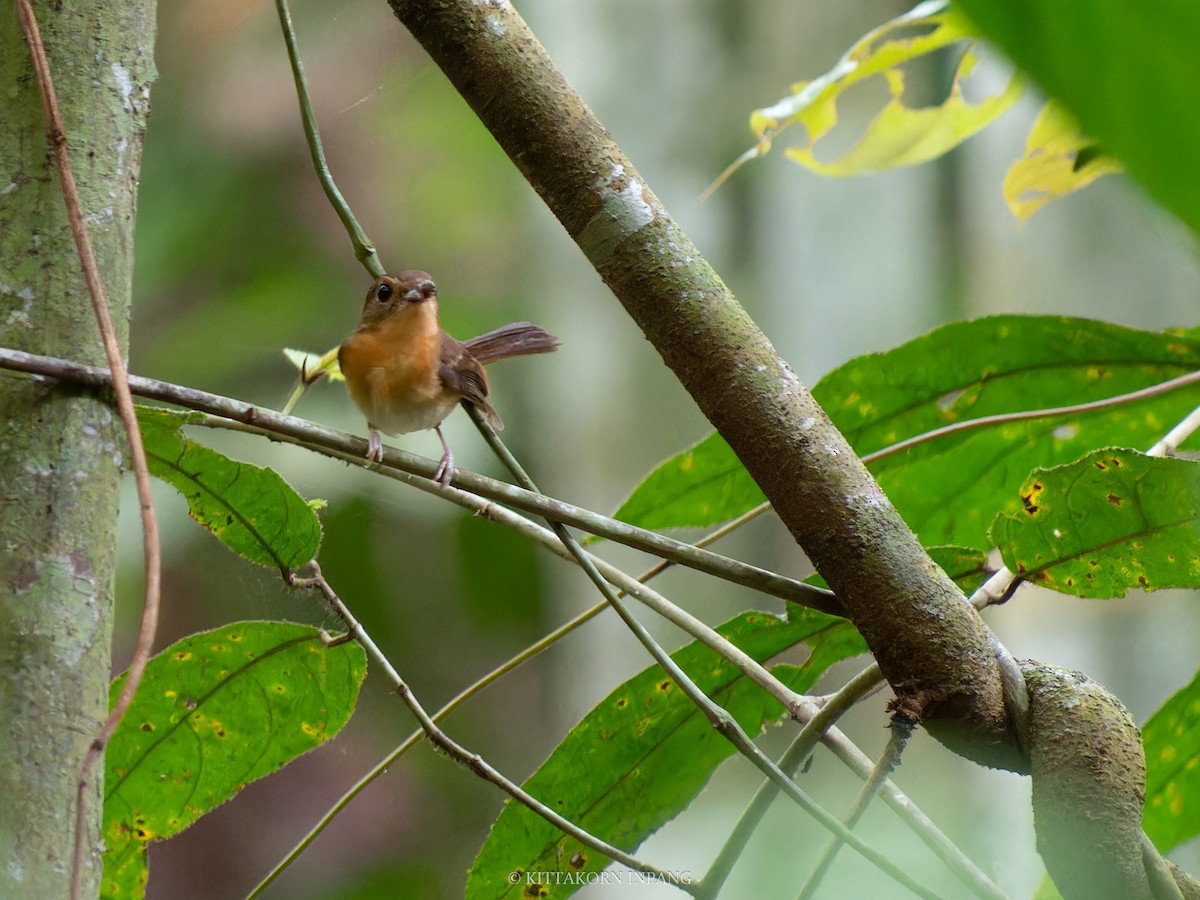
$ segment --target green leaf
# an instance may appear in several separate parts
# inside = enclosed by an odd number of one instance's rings
[[[1105,175],[1123,171],[1121,164],[1106,154],[1096,152],[1094,143],[1082,133],[1073,117],[1057,103],[1050,101],[1043,107],[1030,131],[1024,156],[1011,166],[1004,180],[1004,196],[1013,215],[1020,219],[1027,218],[1050,201],[1080,189]]]
[[[870,454],[906,439],[965,420],[997,414],[1071,405],[1127,393],[1200,369],[1200,331],[1147,332],[1092,320],[1057,317],[998,316],[945,326],[888,352],[860,356],[828,374],[813,388],[816,399],[860,454]],[[887,494],[925,545],[987,546],[989,527],[998,511],[1016,512],[1021,506],[1017,490],[1032,468],[1067,463],[1096,447],[1117,444],[1148,447],[1200,402],[1200,386],[1192,385],[1162,395],[1088,413],[1062,414],[1030,421],[990,426],[942,437],[869,464]],[[758,503],[752,481],[726,444],[715,435],[685,452],[693,457],[683,466],[675,456],[648,477],[622,508],[654,520],[654,528],[704,526],[735,517]],[[632,515],[626,521],[645,524]]]
[[[235,552],[253,563],[284,569],[300,567],[316,556],[321,537],[320,522],[310,505],[274,471],[234,460],[189,439],[178,429],[193,417],[155,408],[139,407],[138,413],[151,474],[175,487],[187,499],[190,515]]]
[[[1066,406],[1114,397],[1200,369],[1200,331],[1152,333],[1092,320],[1061,317],[998,316],[946,326],[887,353],[859,357],[824,378],[813,393],[860,454],[870,454],[906,438],[961,421],[990,415]],[[981,428],[944,437],[876,461],[869,466],[888,495],[926,544],[989,546],[988,531],[997,511],[1014,512],[1022,507],[1016,490],[1032,468],[1071,462],[1097,446],[1149,446],[1200,402],[1200,386],[1192,385],[1164,395],[1086,413],[1073,413]]]
[[[991,532],[1008,568],[1033,583],[1080,597],[1107,598],[1123,596],[1129,588],[1140,587],[1147,591],[1173,587],[1200,588],[1200,527],[1196,526],[1200,496],[1200,463],[1181,459],[1148,457],[1134,450],[1100,449],[1069,465],[1034,471],[1020,491],[1024,511],[998,517]]]
[[[706,527],[729,520],[765,502],[765,497],[724,440],[715,432],[707,438],[664,461],[643,479],[614,514],[615,518],[649,529],[680,527]]]
[[[1147,834],[1160,851],[1166,852],[1200,833],[1200,673],[1191,683],[1172,696],[1149,720],[1142,729],[1147,769],[1146,796],[1143,825]]]
[[[103,831],[106,848],[103,893],[110,897],[140,897],[145,883],[145,847],[151,842],[172,836],[252,782],[332,738],[350,718],[366,669],[365,652],[354,641],[326,647],[317,628],[281,622],[243,622],[184,638],[151,659],[133,701],[107,748]],[[111,684],[110,705],[114,702],[126,678],[122,674]]]
[[[146,844],[136,842],[129,836],[122,836],[117,843],[106,845],[103,855],[103,871],[99,897],[103,900],[135,900],[144,896],[149,877]]]
[[[580,826],[616,846],[630,851],[695,799],[717,765],[735,750],[656,665],[619,686],[578,724],[524,786],[535,797]],[[565,871],[582,874],[601,871],[609,860],[580,845],[520,804],[507,803],[469,872],[467,898],[523,897],[528,873]],[[795,690],[804,691],[831,663],[866,650],[854,627],[842,620],[789,605],[787,621],[763,612],[746,612],[717,629],[757,660],[766,660],[801,641],[808,641],[813,653],[802,667],[780,667],[778,674]],[[784,713],[782,706],[710,649],[695,642],[674,653],[671,657],[751,735]],[[554,896],[566,897],[574,887],[559,883]]]
[[[1174,211],[1194,229],[1200,229],[1200,168],[1188,162],[1200,158],[1200,119],[1196,115],[1196,87],[1200,82],[1200,53],[1196,53],[1196,35],[1200,33],[1200,5],[1192,0],[1166,0],[1141,5],[1114,0],[1069,3],[1058,0],[958,0],[957,6],[1049,93],[1077,116],[1085,132],[1102,143],[1166,207]]]
[[[1044,873],[1032,896],[1032,900],[1064,900],[1048,873]]]

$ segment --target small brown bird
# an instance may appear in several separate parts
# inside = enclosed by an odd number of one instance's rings
[[[483,365],[510,357],[550,352],[558,348],[559,340],[542,329],[527,322],[511,324],[461,343],[440,329],[436,287],[427,272],[411,270],[377,278],[368,292],[358,327],[339,347],[338,361],[353,400],[368,419],[369,439],[367,459],[382,461],[382,445],[379,433],[398,434],[433,428],[437,433],[444,451],[434,478],[445,486],[453,476],[453,455],[439,426],[459,401],[470,404],[482,412],[493,427],[503,429],[503,422],[488,399],[489,383]]]

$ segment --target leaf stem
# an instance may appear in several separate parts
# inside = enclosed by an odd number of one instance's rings
[[[853,828],[865,812],[871,800],[884,782],[900,763],[900,757],[918,723],[897,712],[892,719],[889,739],[884,751],[844,819],[847,828]],[[798,895],[798,900],[811,900],[832,864],[841,845],[840,840],[835,837],[827,844],[814,870]]]
[[[375,279],[386,272],[373,243],[362,229],[335,182],[326,160],[299,53],[289,8],[286,0],[276,0],[276,5],[297,92],[304,132],[318,179],[328,199],[346,230],[357,258]]]
[[[595,837],[539,801],[488,763],[478,754],[472,753],[448,736],[428,714],[406,682],[323,576],[315,560],[309,563],[313,575],[304,578],[291,575],[291,583],[298,588],[318,590],[345,625],[351,637],[364,648],[394,686],[396,692],[417,719],[430,741],[454,761],[483,779],[499,787],[523,805],[581,843],[635,870],[668,880],[667,873]],[[250,896],[256,896],[270,881],[260,885]]]
[[[608,602],[602,601],[569,620],[461,691],[432,716],[433,721],[440,722],[463,703],[503,676],[534,657],[608,608]],[[419,740],[423,732],[418,729],[354,784],[321,818],[259,885],[251,896],[256,897],[300,856],[303,852],[358,794],[377,778],[383,774]],[[538,541],[561,557],[574,561],[567,550],[550,531],[517,514],[462,492],[453,500],[491,519],[497,519]],[[635,580],[643,585],[671,565],[669,561],[661,560]],[[710,544],[729,532],[729,528],[723,527],[714,530],[697,542],[698,547]],[[597,565],[611,583],[619,585],[614,579],[614,574],[630,577],[597,558]],[[728,659],[724,646],[708,643],[711,648]],[[813,704],[799,697],[801,709],[809,710]],[[796,714],[794,706],[780,697],[781,701]],[[721,644],[729,643],[716,635]]]
[[[1138,390],[1093,401],[1059,407],[1011,412],[985,416],[954,423],[922,433],[862,456],[862,461],[868,465],[883,459],[903,452],[916,446],[970,430],[1032,420],[1100,411],[1161,395],[1195,383],[1200,382],[1200,371],[1188,373]],[[1191,426],[1193,430],[1200,425]]]

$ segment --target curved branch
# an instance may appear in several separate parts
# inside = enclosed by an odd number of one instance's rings
[[[831,592],[614,519],[465,470],[456,470],[454,482],[457,488],[595,534],[676,563],[831,615],[845,615]],[[274,438],[287,439],[317,452],[344,454],[346,460],[365,467],[364,440],[311,422],[231,398],[167,382],[131,375],[128,382],[134,394],[210,414],[227,421],[208,423],[214,427],[243,427]],[[94,387],[111,386],[111,375],[101,368],[0,347],[0,368],[63,379]],[[386,446],[383,467],[431,478],[437,465],[433,461]],[[425,485],[433,493],[449,490],[439,485]]]

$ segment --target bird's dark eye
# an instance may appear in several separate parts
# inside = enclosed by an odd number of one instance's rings
[[[376,293],[377,299],[383,302],[389,301],[393,294],[393,289],[391,285],[385,282],[378,287]]]

